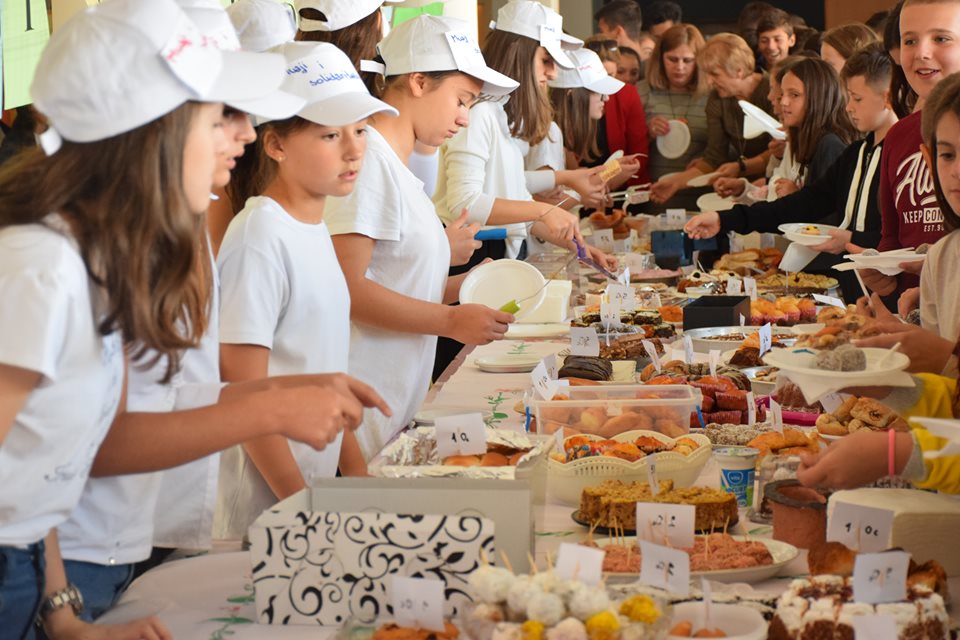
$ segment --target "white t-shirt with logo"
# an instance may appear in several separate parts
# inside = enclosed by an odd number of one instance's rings
[[[251,344],[270,348],[268,371],[269,376],[344,372],[348,370],[350,334],[350,295],[325,223],[309,224],[297,220],[270,197],[259,196],[248,200],[243,210],[231,221],[221,246],[217,261],[221,285],[220,344]],[[258,515],[278,501],[240,446],[222,453],[220,483],[214,537],[241,537]],[[291,449],[307,484],[314,478],[334,477],[337,469],[341,441],[341,436],[319,453],[305,444],[290,442]]]
[[[349,197],[328,199],[325,216],[332,235],[355,233],[375,239],[375,246],[366,274],[367,278],[403,295],[435,303],[442,303],[450,261],[449,241],[422,184],[401,161],[382,135],[372,127],[368,127],[368,145],[356,187]],[[356,433],[365,457],[368,461],[401,429],[410,422],[426,396],[430,383],[436,346],[436,336],[391,331],[353,322],[350,349],[350,374],[373,386],[393,410],[393,418],[387,418],[376,410],[366,410],[363,425]]]
[[[63,232],[37,224],[15,225],[0,229],[0,298],[6,301],[0,314],[0,363],[41,373],[41,378],[16,417],[0,448],[0,546],[20,546],[37,542],[65,521],[78,501],[98,449],[116,414],[123,383],[124,357],[119,333],[102,336],[97,329],[101,311],[95,298],[98,291],[89,278],[83,261],[60,216],[49,216],[46,222]]]

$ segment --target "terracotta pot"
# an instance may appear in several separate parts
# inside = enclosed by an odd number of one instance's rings
[[[819,490],[802,486],[797,480],[783,480],[767,484],[765,488],[765,497],[771,505],[773,514],[773,538],[793,545],[804,550],[825,543],[827,495]]]

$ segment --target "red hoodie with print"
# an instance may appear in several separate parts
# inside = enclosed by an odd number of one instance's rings
[[[920,151],[922,142],[921,127],[921,112],[915,112],[895,124],[885,137],[881,162],[881,174],[879,190],[882,219],[882,234],[878,249],[884,251],[935,243],[946,234],[942,215],[934,189],[933,177]],[[899,291],[919,285],[919,276],[903,272],[899,277]]]

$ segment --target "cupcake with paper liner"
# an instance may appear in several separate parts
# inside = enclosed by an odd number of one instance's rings
[[[664,598],[651,594],[632,595],[620,600],[613,599],[603,585],[591,586],[578,581],[562,579],[551,570],[533,575],[515,575],[507,570],[485,566],[474,572],[469,581],[469,590],[475,604],[466,608],[461,623],[464,630],[475,640],[651,640],[665,637],[669,617],[669,605]]]

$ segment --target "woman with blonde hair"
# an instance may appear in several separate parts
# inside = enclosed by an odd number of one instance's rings
[[[695,26],[687,24],[678,24],[664,32],[649,63],[646,79],[638,84],[638,89],[645,111],[650,139],[670,134],[670,121],[678,120],[686,125],[690,132],[690,143],[682,153],[673,157],[663,155],[656,144],[650,145],[650,174],[652,179],[659,180],[663,175],[685,170],[692,159],[701,156],[707,145],[707,124],[706,111],[707,95],[706,78],[697,65],[697,56],[705,45],[704,38]]]
[[[867,45],[879,41],[876,33],[863,23],[850,23],[835,27],[825,32],[822,37],[820,51],[821,58],[832,66],[839,75],[846,61],[853,53]]]

